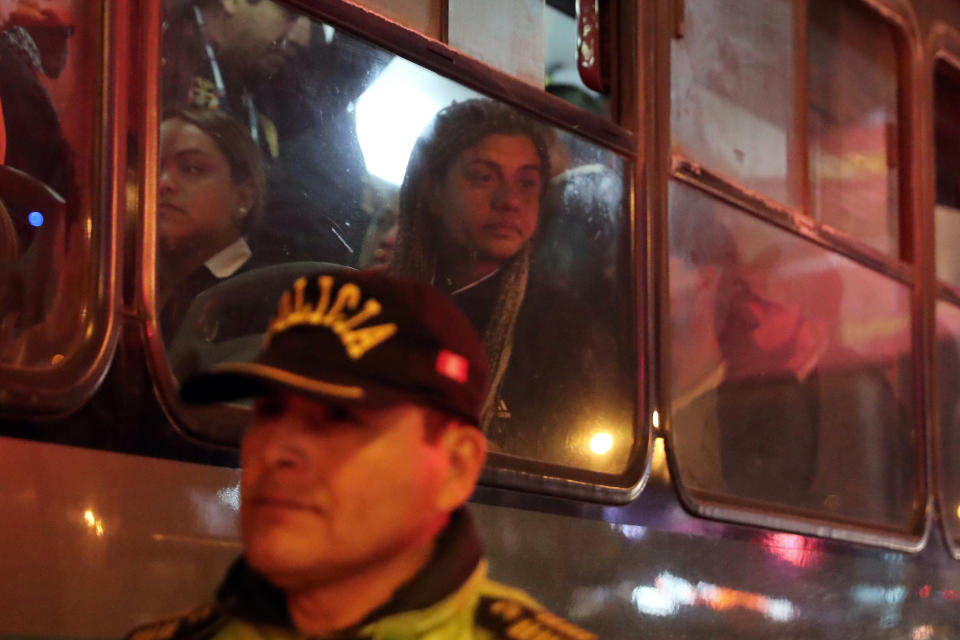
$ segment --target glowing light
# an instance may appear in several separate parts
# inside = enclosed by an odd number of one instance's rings
[[[806,567],[815,564],[820,559],[820,545],[819,541],[792,534],[780,533],[774,533],[765,537],[764,545],[771,554],[786,562],[798,567]]]
[[[452,101],[475,97],[477,94],[455,83],[401,58],[394,58],[375,81],[356,101],[356,115],[357,135],[368,172],[395,185],[401,184],[409,157],[417,138],[438,111]]]
[[[914,628],[911,636],[912,640],[932,640],[934,632],[932,625],[922,625]]]
[[[653,410],[651,419],[652,425],[657,430],[660,426],[660,415],[658,410]]]
[[[223,488],[217,491],[217,495],[221,502],[235,511],[239,510],[240,504],[240,491],[239,484],[235,485],[235,486]]]
[[[51,359],[51,365],[55,366],[59,364],[64,358],[64,354],[55,354]]]
[[[37,227],[41,227],[44,222],[44,217],[42,213],[38,211],[34,211],[28,214],[28,223],[32,226]]]
[[[87,510],[84,514],[84,518],[86,522],[89,527],[93,527],[95,524],[95,516],[91,510]]]
[[[102,525],[102,521],[98,520],[95,525],[96,534],[98,537],[103,535],[104,534],[104,530]]]
[[[959,520],[960,518],[960,505],[958,505],[957,508],[957,516]]]
[[[593,453],[599,455],[603,455],[607,453],[612,449],[614,441],[613,437],[610,433],[604,432],[599,432],[592,437],[590,443],[590,448]]]
[[[695,585],[688,581],[664,571],[656,578],[652,587],[640,585],[632,590],[631,599],[637,610],[644,614],[664,616],[677,614],[681,606],[704,606],[717,611],[740,609],[756,612],[775,622],[788,622],[796,618],[798,614],[796,607],[788,600],[738,590],[703,582],[699,582]]]

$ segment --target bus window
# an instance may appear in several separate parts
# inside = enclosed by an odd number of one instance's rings
[[[762,504],[765,511],[779,508],[791,513],[911,532],[923,505],[915,431],[911,355],[910,288],[857,263],[743,213],[677,181],[671,184],[669,263],[671,348],[672,448],[682,484],[696,500],[719,499],[745,506]]]
[[[894,28],[873,13],[853,3],[833,0],[818,0],[809,3],[808,52],[809,215],[816,220],[839,230],[893,257],[899,257],[900,228],[897,131],[899,119],[898,52]]]
[[[671,52],[671,126],[673,151],[763,196],[792,207],[802,205],[802,156],[803,134],[798,125],[802,120],[798,105],[798,84],[804,80],[795,62],[795,52],[801,45],[794,25],[803,17],[797,14],[797,3],[789,0],[686,0],[683,36],[673,41]]]
[[[0,26],[0,257],[0,376],[7,391],[5,402],[20,406],[20,389],[30,409],[64,410],[58,400],[44,398],[47,386],[70,387],[68,380],[87,375],[104,341],[114,298],[100,277],[106,264],[100,257],[109,226],[107,195],[94,186],[105,179],[100,172],[100,103],[106,82],[101,73],[102,18],[99,3],[49,1],[19,4]],[[72,395],[93,392],[87,385],[71,391]]]
[[[254,357],[281,290],[322,262],[358,268],[385,268],[449,291],[485,339],[495,385],[486,403],[484,425],[501,465],[522,467],[542,463],[614,475],[625,473],[635,448],[633,431],[636,373],[628,207],[624,206],[632,163],[610,151],[347,34],[264,0],[231,17],[231,28],[247,15],[261,39],[247,35],[237,51],[217,3],[167,16],[164,38],[163,113],[159,138],[157,213],[157,313],[160,332],[176,379],[218,362]],[[183,409],[191,428],[211,439],[228,441],[245,416],[243,407],[225,407],[212,413]]]
[[[960,371],[960,261],[956,248],[960,238],[960,132],[960,120],[956,112],[957,101],[960,97],[960,70],[952,64],[940,59],[934,67],[934,128],[936,183],[936,199],[934,211],[934,229],[936,276],[939,285],[935,321],[935,364],[937,409],[939,424],[939,438],[935,442],[942,518],[948,540],[955,554],[960,542],[960,474],[956,470],[956,461],[960,452],[960,395],[957,382]]]

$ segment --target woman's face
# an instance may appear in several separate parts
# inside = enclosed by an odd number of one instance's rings
[[[457,156],[433,194],[432,210],[445,231],[446,242],[453,244],[443,249],[464,249],[474,252],[478,260],[500,263],[516,255],[530,239],[537,228],[541,190],[540,160],[533,142],[527,136],[491,134]]]
[[[237,184],[233,181],[228,161],[211,136],[195,125],[178,119],[170,119],[162,123],[160,134],[160,168],[158,190],[157,227],[158,238],[165,249],[175,250],[186,246],[216,252],[237,239],[240,235],[238,225],[252,204],[252,189],[248,183]]]

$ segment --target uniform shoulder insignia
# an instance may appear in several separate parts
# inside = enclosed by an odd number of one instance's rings
[[[140,626],[127,635],[125,640],[200,640],[212,637],[223,625],[227,620],[226,616],[214,605],[207,605],[196,608],[178,616]]]
[[[510,640],[597,640],[597,636],[573,624],[546,610],[533,608],[524,603],[508,599],[481,596],[476,613],[476,622],[482,627],[494,633],[499,638]]]

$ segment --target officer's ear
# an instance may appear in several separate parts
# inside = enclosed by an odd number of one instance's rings
[[[487,447],[486,436],[477,428],[453,418],[448,425],[437,437],[436,444],[446,454],[448,461],[448,468],[438,498],[437,508],[444,511],[452,511],[467,501],[473,492],[486,459]]]

